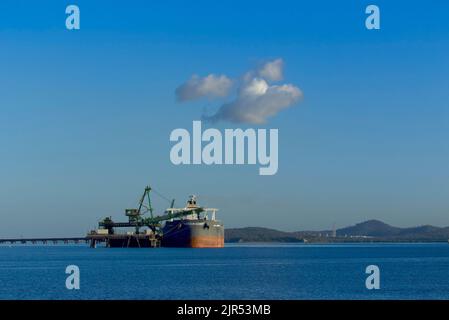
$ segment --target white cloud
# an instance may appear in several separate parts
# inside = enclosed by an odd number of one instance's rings
[[[178,101],[183,101],[194,100],[205,97],[210,98],[219,97],[223,97],[227,96],[232,85],[232,81],[224,75],[219,76],[212,74],[205,77],[201,77],[194,75],[186,82],[180,86],[176,90],[176,96]]]
[[[258,73],[259,76],[269,81],[277,81],[282,80],[283,76],[283,60],[281,59],[276,59],[276,60],[265,63],[262,67],[259,68]]]
[[[283,60],[279,58],[265,63],[258,68],[250,71],[244,75],[233,101],[223,104],[216,113],[210,116],[203,115],[203,119],[214,121],[218,121],[222,120],[239,123],[261,124],[267,122],[268,119],[278,114],[279,112],[292,106],[299,101],[303,96],[302,90],[293,84],[288,84],[270,85],[270,82],[283,80],[283,69],[284,65]],[[185,83],[176,89],[176,93],[178,101],[184,101],[197,99],[203,97],[223,97],[227,96],[232,85],[232,81],[224,75],[218,76],[211,74],[203,79],[195,75]]]
[[[291,84],[277,85],[270,86],[265,79],[258,78],[253,78],[243,84],[236,99],[229,103],[222,105],[219,109],[216,114],[210,117],[203,117],[213,121],[224,120],[241,123],[260,124],[265,123],[267,119],[275,115],[279,112],[291,106],[302,98],[303,94],[299,88]]]

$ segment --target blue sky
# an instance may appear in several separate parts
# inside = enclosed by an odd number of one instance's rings
[[[203,204],[219,208],[226,227],[263,226],[287,230],[331,228],[333,222],[339,227],[374,218],[399,226],[427,224],[449,225],[449,149],[447,140],[449,132],[449,3],[442,1],[311,1],[186,2],[172,1],[153,3],[146,1],[71,1],[81,9],[81,31],[65,30],[65,1],[1,1],[0,6],[0,142],[3,157],[0,169],[0,235],[7,236],[80,235],[95,226],[99,218],[108,215],[119,219],[125,208],[134,206],[146,183],[183,204],[188,194],[196,193]],[[298,86],[305,95],[302,102],[281,112],[264,124],[249,127],[279,129],[279,172],[273,176],[259,176],[257,166],[173,166],[169,159],[171,131],[176,128],[191,128],[193,120],[199,120],[204,109],[217,109],[221,102],[202,100],[181,104],[175,100],[175,89],[195,74],[203,76],[213,73],[238,78],[261,63],[278,58],[284,61],[284,82]],[[368,31],[365,27],[365,7],[373,2],[381,8],[381,31]],[[218,129],[244,127],[249,125],[221,122],[215,125]],[[168,204],[155,198],[157,208],[161,210]]]

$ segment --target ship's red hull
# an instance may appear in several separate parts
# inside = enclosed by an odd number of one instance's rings
[[[208,236],[196,236],[198,237],[194,237],[191,239],[189,247],[196,248],[220,248],[224,247],[224,237]]]

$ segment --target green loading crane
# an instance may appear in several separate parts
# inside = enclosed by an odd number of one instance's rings
[[[161,222],[193,214],[199,214],[206,210],[201,207],[178,209],[173,209],[175,200],[171,200],[171,204],[169,209],[167,209],[164,215],[154,216],[153,211],[150,194],[152,190],[151,186],[147,186],[144,191],[140,199],[138,209],[126,209],[125,214],[128,218],[128,222],[114,222],[111,217],[107,217],[99,222],[99,227],[108,230],[108,234],[114,234],[114,228],[119,227],[134,227],[136,234],[140,234],[140,228],[147,227],[151,229],[155,234],[159,233],[160,225]],[[150,212],[150,217],[145,217],[144,215],[148,212]],[[145,199],[148,199],[148,205],[145,204]]]

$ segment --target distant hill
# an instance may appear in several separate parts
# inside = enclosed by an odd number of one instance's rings
[[[365,236],[393,240],[449,240],[449,227],[444,227],[444,228],[427,225],[408,228],[400,228],[391,226],[383,222],[376,220],[370,220],[355,225],[337,230],[337,234],[339,237],[350,236]]]
[[[402,229],[395,227],[389,225],[383,222],[376,220],[368,220],[370,221],[363,222],[355,225],[337,230],[337,235],[342,236],[346,235],[357,236],[385,237],[394,236],[400,233]]]
[[[225,241],[229,243],[244,242],[303,242],[304,240],[312,242],[343,242],[366,241],[447,241],[449,238],[449,227],[444,228],[427,225],[408,228],[402,228],[391,226],[379,220],[369,220],[358,224],[336,230],[336,238],[331,237],[332,231],[328,230],[322,231],[307,231],[285,232],[267,228],[255,227],[237,228],[225,229]]]

